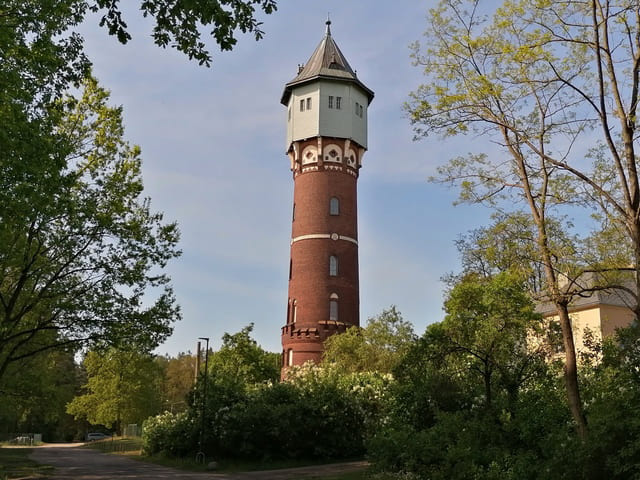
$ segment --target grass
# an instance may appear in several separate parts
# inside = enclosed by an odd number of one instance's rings
[[[19,479],[33,479],[44,478],[53,471],[53,467],[45,465],[41,465],[29,459],[28,456],[32,450],[31,448],[0,448],[0,480]]]
[[[141,456],[142,441],[140,437],[119,437],[110,439],[91,442],[85,444],[85,447],[107,453],[123,454],[133,456]]]

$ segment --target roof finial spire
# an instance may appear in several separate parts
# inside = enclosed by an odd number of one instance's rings
[[[330,28],[331,22],[329,14],[329,12],[327,16],[327,21],[325,22],[326,26],[326,35],[329,36],[331,35],[331,31]]]

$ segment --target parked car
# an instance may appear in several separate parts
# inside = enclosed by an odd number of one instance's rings
[[[92,433],[88,433],[86,439],[87,443],[88,442],[107,439],[112,438],[111,435],[99,432],[94,432]]]
[[[22,435],[24,436],[19,436],[10,440],[9,444],[20,445],[30,445],[32,444],[32,440],[30,436]]]

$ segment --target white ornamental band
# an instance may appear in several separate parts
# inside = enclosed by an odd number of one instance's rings
[[[331,239],[335,241],[340,240],[344,240],[352,243],[358,246],[358,242],[356,239],[346,236],[334,233],[332,234],[312,234],[304,235],[292,238],[290,243],[293,245],[293,243],[304,240],[315,239]]]

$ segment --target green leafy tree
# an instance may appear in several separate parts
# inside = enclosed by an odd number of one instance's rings
[[[556,375],[545,362],[543,354],[527,346],[528,338],[540,325],[540,318],[521,280],[512,274],[503,273],[490,277],[468,273],[450,291],[445,302],[446,317],[442,322],[430,325],[424,335],[409,351],[394,373],[396,379],[394,407],[390,418],[368,443],[368,454],[376,468],[395,472],[408,472],[420,478],[441,479],[489,479],[544,478],[558,448],[552,448],[559,438],[568,434],[568,414]]]
[[[471,379],[471,383],[482,386],[484,407],[491,408],[494,395],[494,386],[497,382],[504,391],[508,392],[512,401],[517,395],[519,389],[535,371],[544,357],[528,340],[541,332],[541,316],[535,312],[533,302],[520,281],[506,272],[489,278],[481,278],[471,274],[465,277],[451,289],[445,302],[446,318],[441,322],[429,326],[424,338],[425,344],[436,360],[449,364],[460,373]]]
[[[636,5],[606,1],[553,3],[507,0],[490,16],[476,0],[444,0],[431,13],[425,49],[416,46],[415,61],[424,67],[429,80],[413,94],[408,110],[419,135],[435,133],[447,136],[473,133],[495,141],[499,154],[474,153],[452,160],[439,170],[439,180],[460,185],[462,201],[486,203],[498,208],[518,201],[528,212],[535,229],[536,256],[544,272],[544,291],[557,310],[565,349],[565,377],[569,402],[579,434],[585,437],[587,426],[580,395],[572,328],[567,307],[576,294],[574,287],[584,271],[611,272],[627,271],[635,275],[635,287],[626,291],[633,296],[640,290],[640,275],[636,267],[640,254],[640,186],[635,157],[634,136],[639,86],[637,33],[640,29]],[[624,243],[632,253],[632,267],[619,255],[608,255],[606,249],[600,250],[606,257],[580,264],[571,253],[571,244],[558,251],[552,240],[550,216],[562,217],[567,205],[577,205],[598,209],[605,228],[624,232]],[[599,288],[624,287],[619,281],[617,285],[603,284]],[[631,307],[640,313],[640,301]]]
[[[148,350],[154,348],[171,333],[170,323],[180,317],[168,278],[161,270],[169,260],[177,256],[178,229],[174,223],[163,223],[162,214],[151,211],[150,201],[142,196],[140,149],[124,141],[121,109],[108,106],[108,94],[92,78],[85,82],[81,100],[68,98],[59,105],[64,115],[59,119],[55,132],[62,139],[65,150],[58,166],[40,165],[41,152],[33,152],[34,156],[22,160],[20,169],[31,170],[20,180],[14,178],[3,192],[10,200],[0,206],[0,348],[0,378],[9,365],[44,351],[63,346],[102,343]],[[20,167],[12,161],[1,164],[9,170]],[[154,300],[150,294],[150,288],[157,295]]]
[[[11,364],[53,348],[99,342],[134,345],[148,351],[170,334],[170,323],[179,317],[168,280],[161,271],[167,261],[176,256],[177,230],[174,224],[162,224],[161,215],[150,210],[149,200],[142,198],[139,149],[124,142],[120,109],[106,106],[107,95],[89,76],[90,63],[83,51],[83,40],[76,30],[90,11],[103,13],[100,24],[124,43],[130,38],[118,0],[45,0],[34,2],[7,0],[0,5],[0,268],[0,379]],[[209,28],[214,41],[224,50],[232,49],[238,32],[252,32],[258,40],[263,35],[256,14],[276,11],[275,0],[226,0],[211,2],[178,2],[171,0],[141,0],[142,15],[155,18],[154,41],[162,47],[171,45],[204,65],[212,63],[202,29]],[[85,91],[83,99],[63,98],[64,94],[84,83]],[[156,299],[146,297],[152,289],[159,294]]]
[[[276,0],[230,0],[198,1],[187,3],[171,0],[140,0],[138,4],[141,15],[154,19],[152,38],[158,46],[175,48],[200,64],[209,66],[212,62],[208,37],[224,51],[231,50],[237,43],[237,33],[251,33],[257,41],[264,36],[258,14],[271,14],[277,10]],[[99,13],[100,17],[99,26],[104,27],[122,43],[127,43],[131,38],[119,0],[66,0],[60,1],[42,0],[35,4],[21,0],[8,0],[3,2],[0,19],[0,30],[5,31],[2,40],[21,36],[30,47],[43,54],[48,63],[54,61],[68,46],[78,51],[82,44],[82,39],[76,32],[67,40],[52,40],[58,35],[78,26],[89,12]],[[50,49],[47,44],[50,40],[53,46],[62,48]],[[65,70],[71,66],[66,62],[61,65]],[[5,50],[13,55],[20,52]],[[38,42],[44,38],[46,43]]]
[[[82,426],[66,413],[66,404],[79,392],[82,381],[82,372],[74,360],[73,352],[65,351],[52,351],[40,356],[32,357],[10,367],[7,373],[0,383],[0,430],[0,435],[24,432],[37,432],[43,434],[43,441],[70,441],[77,437]]]
[[[512,212],[494,212],[491,217],[491,223],[487,226],[480,227],[460,236],[455,243],[461,258],[462,268],[462,275],[473,273],[483,276],[488,277],[505,272],[509,272],[521,278],[525,283],[527,289],[534,298],[544,293],[544,271],[538,259],[536,244],[535,240],[536,236],[535,226],[527,212],[516,211]],[[559,224],[552,230],[553,238],[562,238],[565,234]],[[445,279],[449,284],[454,285],[461,277],[451,275]]]
[[[131,424],[142,425],[143,421],[161,410],[161,393],[162,371],[152,356],[129,351],[120,351],[112,348],[103,352],[95,351],[88,352],[83,363],[87,373],[87,382],[84,386],[86,393],[75,397],[67,406],[67,411],[78,419],[85,419],[93,424],[100,424],[113,428],[120,434],[124,425]]]
[[[352,328],[341,334],[332,336],[327,339],[323,356],[323,365],[333,365],[345,372],[363,372],[367,371],[385,373],[390,373],[397,365],[416,338],[411,324],[405,321],[394,305],[380,314],[369,319],[366,327],[360,329]]]
[[[640,478],[640,465],[637,460],[640,456],[640,420],[635,413],[640,397],[640,329],[635,325],[628,328],[618,330],[615,336],[598,341],[592,338],[590,342],[590,349],[583,359],[581,371],[584,379],[586,397],[589,401],[586,408],[590,421],[590,435],[588,440],[582,447],[583,453],[578,462],[586,478],[606,478],[615,479]]]
[[[230,0],[196,1],[187,3],[175,0],[145,0],[140,2],[140,10],[144,16],[154,18],[155,24],[152,35],[156,44],[164,48],[170,46],[184,53],[201,64],[210,66],[212,59],[202,34],[203,30],[211,29],[209,33],[221,50],[231,50],[237,43],[236,32],[252,33],[257,41],[265,35],[261,28],[262,23],[256,17],[256,8],[269,15],[277,10],[276,0]],[[99,26],[106,26],[111,35],[116,35],[120,42],[127,43],[131,38],[117,0],[97,0],[89,7],[94,11],[103,13]]]
[[[225,333],[222,338],[223,342],[220,350],[209,355],[209,374],[212,378],[226,381],[239,382],[246,385],[270,381],[277,381],[280,375],[278,354],[263,350],[251,336],[253,323],[234,334]]]

